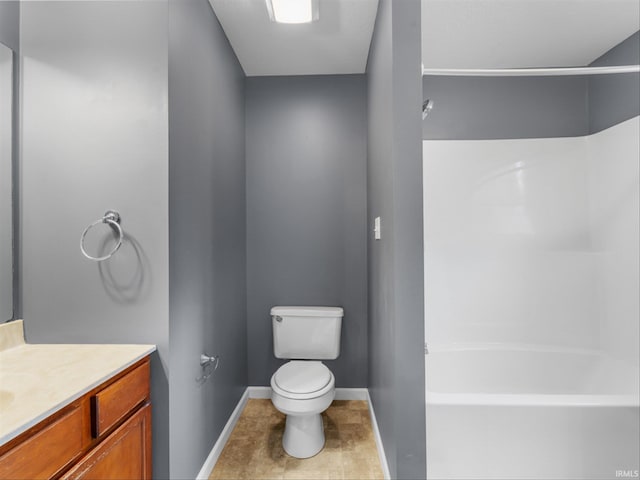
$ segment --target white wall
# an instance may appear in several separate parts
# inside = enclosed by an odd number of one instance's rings
[[[639,219],[638,202],[639,122],[637,117],[595,135],[573,138],[461,141],[424,141],[425,280],[426,340],[434,348],[453,343],[520,343],[601,350],[638,363]]]
[[[639,283],[639,220],[640,216],[639,205],[640,117],[636,117],[587,138],[590,204],[590,216],[593,250],[599,254],[598,277],[598,290],[601,312],[599,328],[603,349],[613,356],[638,364],[640,358],[639,345],[640,332]]]
[[[12,80],[13,76],[12,69],[12,50],[0,43],[0,322],[12,319],[13,311],[13,283],[12,212]]]
[[[424,141],[426,339],[433,346],[461,342],[541,344],[589,348],[597,345],[598,316],[595,301],[595,258],[589,250],[587,188],[587,174],[583,167],[587,152],[586,139],[579,138],[461,141]]]

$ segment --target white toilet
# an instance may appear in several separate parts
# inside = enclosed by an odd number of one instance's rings
[[[275,357],[291,360],[279,368],[271,377],[272,402],[279,411],[287,415],[283,443],[284,450],[292,457],[301,458],[312,457],[322,450],[325,440],[321,413],[329,407],[335,396],[335,379],[333,374],[320,360],[336,359],[340,352],[340,340],[343,309],[339,307],[296,307],[278,306],[271,309]]]

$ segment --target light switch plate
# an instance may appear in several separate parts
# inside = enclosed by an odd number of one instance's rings
[[[374,236],[375,240],[380,240],[381,238],[381,218],[379,217],[375,217],[374,222]]]

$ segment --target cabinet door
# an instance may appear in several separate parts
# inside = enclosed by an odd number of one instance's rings
[[[61,478],[65,479],[102,480],[142,479],[141,480],[151,479],[151,406],[147,404],[116,430],[86,456],[74,467]]]
[[[4,454],[0,456],[0,479],[47,479],[52,477],[71,463],[74,458],[79,458],[90,442],[88,424],[85,420],[85,410],[79,406],[75,406],[41,430],[32,435]]]

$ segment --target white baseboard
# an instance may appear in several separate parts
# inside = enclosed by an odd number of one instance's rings
[[[195,480],[207,480],[209,477],[237,422],[249,398],[249,389],[246,389],[233,411],[221,433],[204,463]]]
[[[368,400],[368,392],[366,388],[336,388],[336,393],[335,400]]]
[[[256,399],[271,399],[271,388],[263,386],[250,386],[246,388],[249,393],[249,398]]]
[[[384,480],[391,480],[390,472],[382,441],[381,435],[378,426],[372,402],[369,394],[368,389],[365,389],[368,403],[372,426],[377,447],[379,457],[383,472]]]
[[[271,398],[271,388],[260,386],[248,386],[235,408],[197,476],[195,480],[207,480],[213,469],[237,422],[249,398],[256,399],[267,399]],[[367,400],[376,444],[385,480],[390,480],[390,473],[385,453],[368,389],[364,388],[336,388],[335,400]]]

